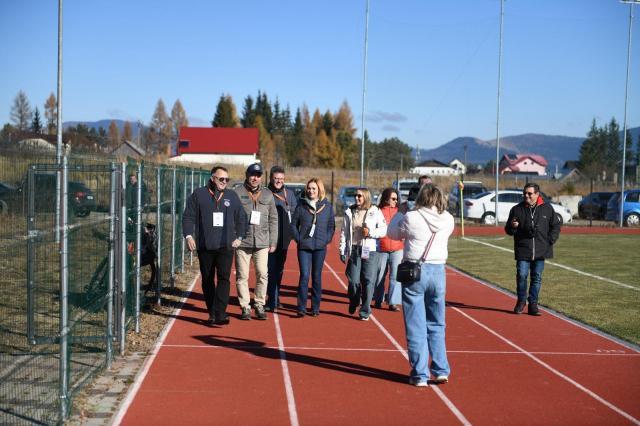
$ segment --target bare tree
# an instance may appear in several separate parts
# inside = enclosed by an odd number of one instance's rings
[[[162,153],[166,152],[171,140],[173,129],[171,119],[167,114],[164,102],[159,98],[151,121],[149,135],[151,149],[156,153]]]
[[[110,123],[108,130],[108,138],[109,144],[112,148],[116,148],[120,142],[120,133],[118,128],[117,125],[113,119]]]
[[[171,118],[173,125],[174,136],[177,138],[179,136],[180,128],[183,127],[187,127],[189,124],[185,111],[179,99],[177,99],[174,104],[171,113]]]
[[[55,96],[52,92],[47,99],[44,106],[44,112],[46,121],[46,125],[47,133],[51,135],[56,133],[57,127],[57,101]]]
[[[11,108],[10,117],[16,128],[21,131],[26,131],[31,123],[32,113],[30,105],[26,95],[21,89],[14,99],[14,102]]]

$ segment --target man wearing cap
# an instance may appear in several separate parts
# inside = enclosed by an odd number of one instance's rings
[[[234,249],[238,247],[247,230],[247,218],[238,195],[232,190],[226,188],[229,181],[227,168],[216,166],[211,170],[211,177],[206,186],[198,188],[192,193],[187,202],[183,217],[183,233],[190,251],[197,250],[202,281],[202,288],[209,316],[208,325],[216,324],[221,325],[228,324],[229,320],[226,310],[228,304],[230,285],[230,275],[233,258]],[[214,275],[217,275],[217,287],[214,281]]]
[[[268,186],[273,195],[278,215],[278,239],[276,250],[268,255],[268,277],[267,300],[264,310],[275,312],[279,304],[279,292],[286,260],[287,256],[288,247],[293,237],[291,229],[291,218],[297,206],[297,201],[293,191],[288,191],[285,187],[285,170],[280,166],[273,166],[270,171],[270,182]]]
[[[236,251],[236,265],[238,298],[242,312],[241,320],[251,320],[250,301],[250,295],[248,282],[250,265],[252,258],[255,267],[256,277],[256,284],[254,298],[254,306],[256,318],[260,320],[266,320],[267,316],[264,308],[268,283],[268,255],[275,251],[278,241],[278,215],[272,192],[261,187],[263,171],[262,167],[258,162],[247,167],[244,185],[236,189],[249,221],[246,238],[244,238]]]

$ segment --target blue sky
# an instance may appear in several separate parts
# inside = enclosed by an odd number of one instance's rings
[[[231,94],[240,112],[244,98],[261,90],[294,110],[305,102],[309,108],[336,111],[345,99],[351,106],[358,129],[361,122],[365,13],[366,0],[286,1],[178,1],[64,0],[63,121],[119,118],[149,123],[159,97],[169,109],[179,97],[193,125],[209,125],[221,93]],[[370,0],[366,127],[374,141],[395,136],[414,147],[433,148],[459,136],[473,136],[488,140],[495,138],[500,0],[421,1],[417,0]],[[623,121],[629,6],[614,0],[506,0],[505,5],[501,121],[500,136],[533,133],[584,136],[594,117],[601,125],[613,116]],[[9,122],[10,106],[19,90],[25,91],[31,103],[41,109],[50,92],[56,92],[57,42],[57,0],[0,1],[0,125]],[[628,127],[640,127],[640,7],[635,7],[628,117]]]

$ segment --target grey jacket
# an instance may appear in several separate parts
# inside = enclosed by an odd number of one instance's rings
[[[271,246],[276,247],[278,242],[278,215],[273,195],[271,191],[264,187],[260,189],[260,193],[254,207],[254,202],[244,185],[236,190],[247,216],[247,233],[240,246],[242,248],[265,248]],[[260,212],[260,222],[257,226],[250,223],[252,209]]]

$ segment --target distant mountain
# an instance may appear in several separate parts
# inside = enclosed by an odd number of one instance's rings
[[[579,160],[579,149],[586,138],[564,136],[535,134],[525,134],[500,138],[500,157],[506,154],[521,154],[528,153],[541,155],[549,162],[549,168],[562,167],[566,161]],[[456,158],[464,162],[466,145],[466,163],[485,164],[489,161],[495,160],[496,150],[496,144],[495,140],[486,141],[472,137],[459,137],[439,147],[427,150],[423,149],[418,150],[420,161],[432,159],[447,163]],[[630,130],[635,146],[640,135],[640,126]],[[622,141],[622,131],[620,135]]]
[[[94,122],[86,121],[68,121],[63,123],[63,129],[67,129],[69,127],[74,127],[80,124],[86,125],[89,129],[94,128],[97,132],[101,126],[103,128],[107,131],[112,120],[110,119],[104,119],[106,120],[92,121]],[[132,136],[137,137],[139,129],[139,123],[130,121],[132,130]],[[124,128],[125,120],[113,119],[116,124],[122,134]],[[142,127],[143,129],[146,127],[143,123]]]

